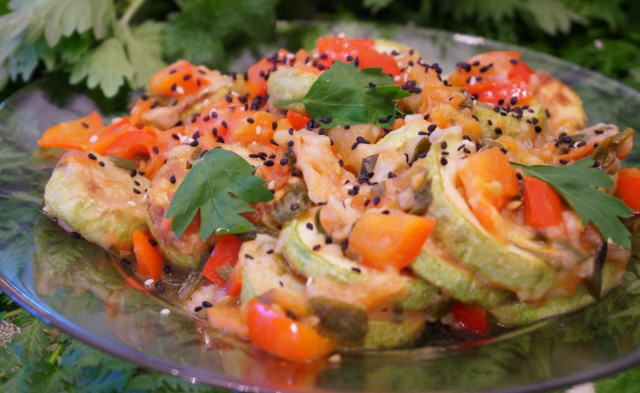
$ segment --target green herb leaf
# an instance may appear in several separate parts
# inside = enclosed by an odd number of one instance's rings
[[[91,89],[99,85],[106,97],[113,97],[118,91],[121,86],[125,83],[125,79],[131,79],[134,75],[134,70],[127,59],[122,42],[116,38],[110,38],[104,42],[94,50],[90,52],[75,65],[71,73],[70,82],[75,84],[88,77],[87,84]]]
[[[148,21],[131,29],[123,29],[123,39],[130,63],[134,70],[133,77],[130,78],[130,85],[135,88],[142,87],[148,88],[152,75],[165,66],[161,56],[162,54],[162,46],[164,23],[160,23],[153,21]]]
[[[586,226],[591,221],[600,231],[605,240],[610,239],[618,245],[627,249],[631,248],[630,233],[619,218],[630,217],[633,213],[621,200],[601,191],[595,187],[612,188],[613,182],[609,176],[601,170],[593,167],[594,161],[590,158],[584,158],[571,165],[563,167],[545,166],[539,165],[529,166],[513,163],[513,165],[523,170],[525,175],[535,177],[550,184],[576,212]]]
[[[171,229],[179,239],[200,210],[201,222],[199,235],[204,240],[214,233],[218,235],[243,233],[253,229],[253,225],[239,214],[254,211],[249,205],[259,202],[265,202],[273,199],[273,195],[266,187],[266,180],[253,175],[256,170],[237,154],[220,148],[216,148],[205,153],[200,159],[196,161],[176,192],[167,212],[167,218],[173,217]]]
[[[308,113],[315,119],[328,118],[332,119],[327,123],[321,123],[322,127],[330,128],[337,125],[368,123],[378,124],[384,127],[394,123],[396,111],[396,104],[394,100],[406,97],[411,95],[397,86],[393,86],[393,78],[381,72],[382,68],[368,68],[360,70],[352,64],[348,64],[338,61],[333,64],[331,68],[320,75],[304,98],[277,102],[274,105],[283,105],[291,103],[303,103]],[[370,83],[375,83],[376,87],[370,87]]]

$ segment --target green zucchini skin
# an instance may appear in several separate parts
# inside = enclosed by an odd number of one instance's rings
[[[588,291],[585,285],[583,284],[577,287],[574,297],[563,297],[547,299],[543,305],[537,306],[524,302],[512,303],[490,308],[489,312],[495,322],[506,327],[513,327],[530,323],[557,315],[576,311],[596,302],[597,300]],[[622,276],[623,270],[614,266],[612,263],[605,262],[602,272],[602,282],[601,295],[605,294],[618,285]]]
[[[367,333],[364,339],[364,348],[393,348],[410,346],[419,338],[423,330],[425,321],[423,320],[404,320],[400,322],[384,321],[369,320],[367,326]]]
[[[297,219],[288,224],[283,230],[281,235],[283,243],[283,247],[282,251],[290,267],[298,273],[306,277],[314,277],[321,276],[326,277],[338,283],[347,284],[353,281],[365,281],[368,275],[352,270],[352,267],[359,268],[358,264],[347,259],[336,257],[340,264],[334,263],[318,252],[313,251],[313,244],[308,244],[304,231],[309,231],[305,226],[307,222],[311,223],[312,219],[308,216],[307,219]]]
[[[462,302],[467,303],[475,304],[482,307],[489,307],[504,303],[511,295],[508,291],[492,288],[485,285],[475,279],[472,273],[463,267],[429,252],[428,250],[424,250],[410,266],[414,273],[432,285],[443,290],[452,297]]]
[[[313,235],[305,224],[313,222],[310,214],[305,218],[300,218],[288,224],[281,235],[282,252],[292,270],[305,277],[315,277],[322,276],[341,284],[346,284],[357,281],[366,281],[373,274],[378,273],[347,258],[333,255],[327,255],[313,250]],[[440,303],[447,302],[448,298],[441,293],[439,289],[420,279],[410,277],[406,277],[406,296],[399,302],[398,307],[409,310],[441,310]]]
[[[482,228],[463,198],[456,189],[454,182],[456,161],[460,159],[461,151],[455,149],[463,142],[458,135],[451,133],[442,137],[433,145],[426,158],[429,171],[428,178],[431,182],[431,188],[433,199],[427,216],[437,221],[432,235],[437,238],[456,260],[473,272],[477,273],[489,281],[516,292],[525,291],[534,293],[533,298],[540,297],[552,286],[555,276],[553,269],[540,259],[527,252],[512,245],[502,243]],[[444,141],[449,148],[448,161],[441,161]]]

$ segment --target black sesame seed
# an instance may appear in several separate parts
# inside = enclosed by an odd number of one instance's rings
[[[136,188],[133,188],[133,192],[136,194],[141,194],[141,191]]]
[[[361,273],[361,269],[357,267],[351,267],[351,270],[357,273]]]
[[[152,149],[154,153],[159,154],[159,148],[157,146],[153,146],[153,148]]]
[[[447,147],[447,143],[446,141],[442,141],[440,145],[442,149],[446,149]]]
[[[511,97],[510,101],[511,105],[515,105],[517,103],[517,99],[519,99],[515,96],[514,96],[512,97]]]
[[[130,172],[130,176],[133,177],[135,177],[137,175],[137,171],[134,169],[133,168]]]
[[[306,222],[306,228],[310,230],[313,230],[314,227],[312,223],[308,222],[307,224]]]
[[[96,155],[92,153],[88,153],[88,157],[93,160],[96,160],[97,158],[97,156]]]
[[[441,157],[440,161],[441,165],[446,166],[448,161],[447,160],[445,157]]]
[[[157,290],[159,293],[163,293],[165,291],[165,287],[163,283],[161,281],[157,281],[155,284],[155,286]]]
[[[198,312],[202,310],[204,308],[201,306],[196,306],[194,309],[195,312]]]
[[[212,307],[212,304],[208,301],[204,301],[203,300],[202,305],[204,308],[208,308]]]
[[[105,163],[103,161],[99,161],[99,165],[102,167],[105,167]]]
[[[322,245],[319,244],[315,245],[312,247],[313,251],[317,251],[322,247],[320,246]]]
[[[427,127],[427,130],[430,132],[436,131],[434,130],[438,127],[436,126],[438,125],[432,124]]]
[[[333,243],[333,239],[329,236],[326,236],[325,239],[325,244],[331,244]]]
[[[536,133],[540,133],[542,132],[542,128],[539,126],[535,126],[534,129]]]
[[[375,196],[373,199],[373,203],[374,205],[378,205],[380,201],[380,197],[379,196]]]
[[[177,88],[177,86],[174,82],[171,86],[170,90],[173,92],[175,92]]]
[[[495,129],[495,133],[500,135],[501,133],[502,135],[502,129],[500,127],[496,127]]]
[[[78,232],[72,231],[71,234],[72,237],[76,238],[80,238],[82,237]]]
[[[299,206],[300,205],[296,202],[294,202],[290,207],[291,211],[295,211],[298,210]]]
[[[564,159],[560,159],[559,162],[564,165],[565,165],[569,162],[568,161]]]
[[[253,118],[249,117],[248,116],[247,121],[248,123],[253,124],[255,122]]]
[[[523,179],[523,175],[520,173],[516,173],[516,175],[517,179],[521,180]]]
[[[285,157],[283,158],[279,161],[280,165],[287,165],[289,161],[289,159]]]
[[[271,160],[267,160],[262,163],[266,166],[270,167],[274,165],[274,162]]]

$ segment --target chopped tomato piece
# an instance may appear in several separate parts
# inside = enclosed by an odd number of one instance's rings
[[[335,345],[333,340],[322,336],[314,329],[290,318],[256,299],[249,301],[247,316],[247,324],[250,341],[259,348],[282,358],[293,361],[302,362],[312,360],[329,354],[333,349]]]
[[[245,146],[255,142],[260,145],[268,145],[273,137],[275,130],[273,126],[275,121],[277,129],[277,123],[273,115],[265,111],[261,111],[255,112],[251,111],[239,112],[240,117],[234,120],[231,132],[229,136],[231,141],[240,143]]]
[[[498,104],[521,105],[527,104],[533,100],[533,94],[529,87],[530,76],[533,72],[525,63],[520,60],[521,54],[513,51],[491,51],[473,56],[460,66],[450,76],[449,81],[455,86],[464,86],[473,94],[477,95],[479,101],[489,103],[494,105]]]
[[[49,128],[43,135],[37,143],[42,147],[57,147],[67,149],[73,149],[85,151],[92,140],[92,136],[96,134],[99,130],[103,128],[103,124],[102,119],[98,113],[94,111],[89,115],[79,119],[60,123]]]
[[[225,281],[219,276],[218,269],[219,269],[229,266],[235,266],[238,260],[238,255],[242,242],[236,235],[225,235],[223,236],[219,236],[215,247],[212,252],[203,269],[202,273],[204,277],[210,280],[219,286],[225,286]]]
[[[111,155],[131,160],[149,157],[154,153],[154,146],[159,151],[157,144],[157,137],[155,132],[149,128],[146,127],[142,129],[136,128],[123,133],[119,138],[115,140],[104,150],[104,154]]]
[[[360,69],[375,67],[381,67],[383,73],[388,74],[394,77],[400,74],[400,70],[394,57],[390,55],[380,53],[374,50],[364,50],[359,52],[358,56]]]
[[[640,211],[640,169],[636,168],[621,168],[618,174],[617,189],[615,195],[620,199],[635,212]]]
[[[457,173],[464,189],[467,201],[472,211],[483,227],[490,231],[500,239],[506,241],[506,230],[504,222],[499,212],[509,201],[519,193],[519,185],[515,170],[510,164],[505,154],[496,148],[489,148],[469,156],[462,161]]]
[[[134,253],[136,257],[136,273],[146,277],[149,277],[156,281],[160,280],[163,263],[163,259],[152,239],[144,232],[138,228],[133,234]]]
[[[317,47],[318,53],[322,56],[316,61],[328,68],[334,61],[339,60],[346,62],[354,61],[361,51],[370,50],[375,51],[375,41],[372,39],[357,38],[324,37],[317,39]]]
[[[460,302],[456,302],[452,307],[451,312],[454,317],[454,322],[470,332],[482,336],[486,336],[488,332],[487,311],[482,308]]]
[[[131,123],[137,126],[140,125],[144,125],[143,114],[149,110],[154,104],[154,100],[149,98],[150,97],[145,96],[143,100],[143,98],[138,99],[135,103],[131,110]]]
[[[151,93],[162,96],[179,97],[183,95],[189,95],[194,93],[207,84],[208,80],[201,77],[197,67],[185,60],[180,60],[155,73],[151,79],[150,85]]]
[[[356,222],[349,236],[349,248],[362,256],[362,263],[376,268],[383,269],[390,267],[399,270],[409,265],[419,254],[424,243],[435,225],[435,221],[424,217],[402,213],[387,214],[377,213],[367,213]]]
[[[286,117],[291,124],[295,130],[299,130],[305,128],[310,120],[312,120],[310,116],[293,111],[288,111]]]
[[[562,214],[563,210],[563,206],[561,198],[549,184],[543,181],[533,177],[527,176],[524,180],[523,203],[525,223],[538,230],[544,229],[551,226],[556,226],[563,222]]]

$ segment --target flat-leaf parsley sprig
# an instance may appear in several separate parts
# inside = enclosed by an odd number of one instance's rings
[[[220,148],[216,148],[207,152],[195,162],[175,193],[166,214],[167,218],[172,218],[171,229],[179,239],[199,211],[201,220],[199,236],[204,240],[214,233],[218,235],[244,233],[253,229],[253,224],[239,214],[254,211],[250,204],[269,201],[273,199],[273,195],[266,187],[266,181],[254,175],[255,169],[240,156],[233,152]]]
[[[620,219],[632,216],[633,212],[621,200],[598,189],[597,187],[609,188],[613,187],[613,182],[607,174],[594,166],[594,160],[590,158],[583,158],[572,164],[564,167],[545,166],[541,165],[527,166],[515,163],[511,163],[523,171],[525,175],[535,177],[548,183],[572,208],[578,215],[585,225],[591,222],[599,229],[605,241],[610,238],[615,244],[629,250],[631,246],[630,233]]]
[[[282,105],[294,103],[303,103],[309,115],[316,119],[325,119],[320,124],[327,129],[338,125],[372,123],[385,127],[394,123],[396,111],[396,100],[411,95],[399,87],[393,85],[393,78],[389,75],[383,73],[381,68],[366,68],[361,70],[352,64],[346,64],[337,60],[329,69],[320,75],[303,98],[276,102],[275,105]]]

